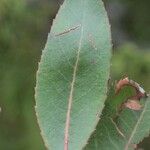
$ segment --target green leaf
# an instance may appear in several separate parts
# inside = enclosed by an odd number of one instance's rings
[[[139,111],[135,111],[128,109],[124,109],[121,113],[117,118],[118,119],[113,119],[115,114],[111,115],[110,114],[112,113],[107,113],[112,111],[111,105],[107,104],[106,108],[105,108],[103,117],[102,118],[98,124],[96,131],[92,136],[90,140],[88,145],[86,146],[85,150],[99,150],[99,148],[102,150],[109,150],[111,146],[111,150],[133,150],[136,145],[138,144],[146,137],[150,134],[150,120],[149,122],[150,116],[150,98],[146,98],[141,100],[143,104],[143,109]]]
[[[106,98],[107,88],[107,83],[109,75],[111,52],[111,47],[110,28],[106,12],[103,4],[101,0],[65,0],[64,4],[61,7],[53,23],[51,31],[48,37],[46,46],[43,52],[37,75],[37,80],[35,93],[36,103],[36,110],[38,122],[41,130],[42,136],[48,149],[55,150],[69,149],[72,150],[80,150],[85,146],[99,119],[99,116],[104,106],[104,102]]]

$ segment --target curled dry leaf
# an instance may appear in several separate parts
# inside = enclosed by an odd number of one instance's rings
[[[144,89],[136,82],[132,80],[130,80],[127,76],[126,78],[119,80],[117,84],[116,85],[115,93],[117,94],[121,91],[119,90],[123,90],[121,89],[126,86],[130,86],[134,88],[136,91],[136,95],[132,98],[136,99],[140,99],[147,96],[147,95]]]
[[[134,88],[136,92],[137,93],[133,96],[129,98],[128,97],[126,102],[125,100],[125,102],[121,104],[121,109],[125,107],[126,108],[128,108],[134,110],[140,110],[142,107],[139,101],[140,101],[141,98],[147,97],[147,95],[144,89],[136,82],[132,80],[130,80],[127,76],[126,78],[119,80],[117,84],[116,83],[115,93],[117,94],[124,88],[122,87],[129,86],[130,86]]]

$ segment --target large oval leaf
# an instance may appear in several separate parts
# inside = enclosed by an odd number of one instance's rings
[[[81,150],[86,144],[88,139],[95,128],[104,105],[107,89],[107,81],[109,76],[109,72],[111,52],[111,45],[110,30],[106,13],[103,4],[100,0],[66,0],[60,9],[55,19],[44,50],[42,56],[37,75],[36,92],[36,112],[43,138],[48,148],[52,150],[60,150],[64,149],[75,150]]]

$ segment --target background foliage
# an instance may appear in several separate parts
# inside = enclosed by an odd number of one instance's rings
[[[53,19],[61,2],[57,0],[42,0],[44,1],[36,0],[1,0],[0,3],[0,106],[3,110],[0,114],[0,149],[5,150],[44,150],[43,142],[40,136],[34,110],[34,104],[35,106],[34,97],[35,75],[37,68],[37,63],[40,59],[41,51],[43,48]],[[149,49],[150,47],[149,43],[150,39],[150,18],[149,19],[150,9],[148,8],[150,1],[148,0],[142,0],[144,1],[136,0],[132,1],[128,0],[105,0],[110,19],[112,25],[114,49],[114,55],[112,61],[111,77],[113,80],[117,80],[126,75],[142,84],[147,91],[149,90],[150,62],[150,53]],[[150,144],[147,138],[141,145],[146,150],[146,146]]]

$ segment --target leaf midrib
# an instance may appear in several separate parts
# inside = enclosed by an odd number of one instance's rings
[[[82,47],[83,35],[83,29],[84,31],[83,27],[84,13],[84,8],[82,14],[81,30],[79,44],[77,52],[77,55],[75,64],[73,72],[73,77],[72,79],[70,92],[68,100],[68,105],[66,118],[65,129],[64,144],[64,150],[68,150],[69,138],[69,132],[70,124],[70,120],[72,105],[73,98],[74,88],[75,83],[76,79],[77,70],[79,61],[80,53]],[[83,5],[83,9],[84,7],[84,2],[85,0],[82,1]]]

